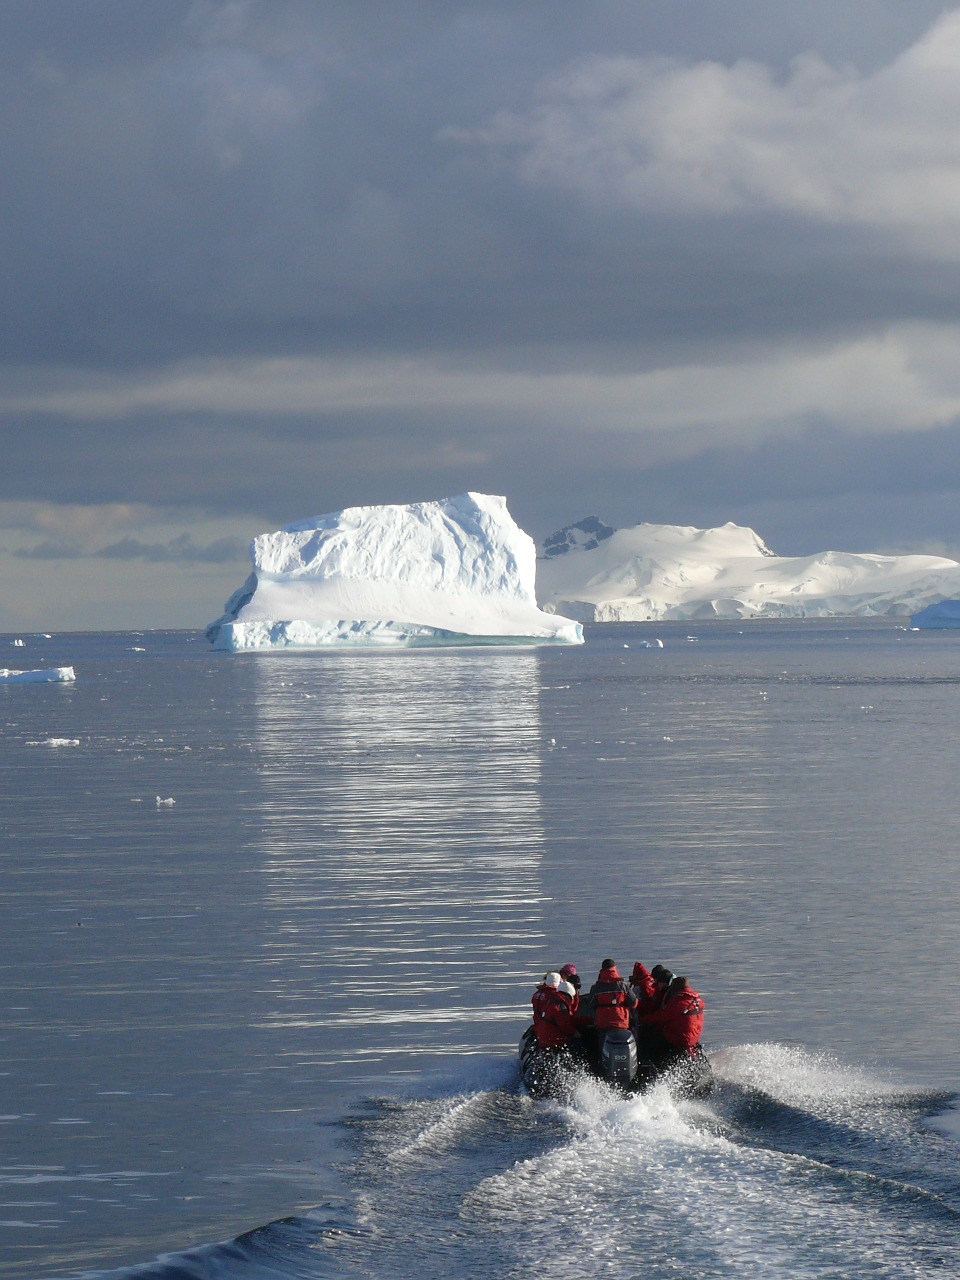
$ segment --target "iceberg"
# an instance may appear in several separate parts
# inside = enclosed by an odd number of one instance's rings
[[[351,646],[426,646],[479,644],[582,644],[580,623],[552,611],[541,611],[536,604],[536,548],[532,539],[512,520],[503,497],[467,492],[454,498],[413,504],[355,507],[290,524],[252,540],[253,573],[226,603],[223,615],[205,630],[215,648],[233,651]]]
[[[0,681],[14,683],[65,682],[75,681],[75,673],[73,667],[54,668],[29,670],[22,670],[0,669]]]
[[[890,556],[829,551],[806,557],[778,557],[753,530],[730,522],[718,528],[641,524],[596,538],[597,519],[593,517],[546,540],[544,557],[538,562],[538,594],[542,607],[585,622],[596,622],[853,616],[903,616],[951,596],[960,596],[960,562],[931,555]]]
[[[953,629],[960,628],[960,599],[946,599],[931,604],[913,615],[911,619],[911,626],[917,629]]]

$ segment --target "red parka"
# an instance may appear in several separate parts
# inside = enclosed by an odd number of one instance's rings
[[[590,994],[593,1000],[595,1026],[601,1030],[629,1027],[630,1010],[637,1005],[637,998],[620,976],[615,965],[600,970],[597,982],[591,987]]]
[[[577,1030],[571,1011],[571,998],[544,983],[538,985],[532,997],[534,1029],[539,1045],[544,1048],[556,1048],[564,1046],[572,1039]]]
[[[675,1048],[689,1052],[697,1046],[702,1032],[705,1005],[700,995],[688,987],[681,990],[666,994],[659,1008],[639,1011],[639,1021],[644,1025],[658,1028],[666,1042]]]
[[[630,984],[638,998],[640,1009],[652,1007],[659,1002],[664,990],[656,981],[648,969],[639,961],[635,961],[630,979]]]

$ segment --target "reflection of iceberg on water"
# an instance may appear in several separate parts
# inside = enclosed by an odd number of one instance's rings
[[[509,653],[475,650],[385,652],[377,662],[362,653],[319,654],[309,661],[291,653],[254,666],[261,796],[258,829],[268,917],[264,946],[268,957],[283,956],[283,964],[261,989],[274,993],[268,1025],[322,1028],[314,1053],[342,1071],[341,1054],[356,1059],[356,1071],[379,1073],[385,1055],[401,1056],[468,1052],[459,1023],[504,1024],[503,1044],[513,1047],[518,993],[511,974],[533,972],[543,952],[542,871],[544,844],[540,799],[539,656],[532,651]]]
[[[223,616],[206,630],[216,648],[234,650],[355,645],[422,646],[450,644],[581,643],[582,627],[570,619],[542,612],[535,603],[536,549],[532,539],[515,524],[502,497],[470,493],[446,500],[400,506],[357,507],[292,524],[254,539],[250,549],[255,570],[226,604]]]

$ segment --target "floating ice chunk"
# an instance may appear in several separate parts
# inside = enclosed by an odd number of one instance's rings
[[[73,667],[26,670],[0,669],[0,681],[15,683],[56,682],[70,682],[76,679]]]
[[[24,647],[25,643],[22,638],[18,638],[12,641],[13,647]]]
[[[77,738],[52,737],[44,740],[27,742],[28,746],[45,746],[54,748],[65,747],[78,747],[81,741]]]
[[[533,540],[515,524],[502,497],[467,492],[451,499],[400,506],[357,507],[292,524],[255,539],[250,549],[254,568],[246,583],[227,602],[223,616],[206,630],[208,638],[218,649],[249,650],[361,646],[420,647],[445,645],[583,643],[580,623],[536,607],[536,552]]]
[[[156,797],[156,806],[157,808],[174,806],[176,802],[174,797],[162,798],[158,795]]]

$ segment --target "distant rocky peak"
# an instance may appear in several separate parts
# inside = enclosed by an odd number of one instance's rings
[[[556,532],[545,539],[543,545],[543,558],[547,559],[566,554],[573,550],[587,551],[596,548],[600,543],[613,535],[615,530],[601,521],[596,515],[591,515]]]

